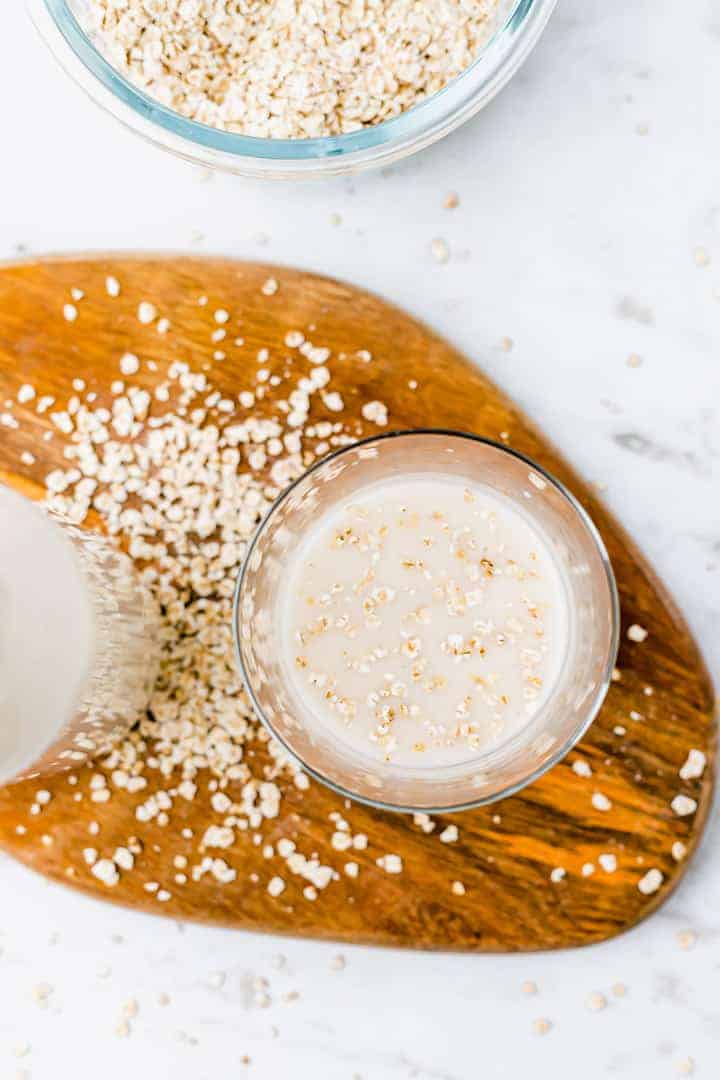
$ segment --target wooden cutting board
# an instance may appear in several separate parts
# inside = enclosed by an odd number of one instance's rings
[[[65,402],[78,375],[105,401],[122,352],[154,357],[158,370],[140,375],[145,386],[161,380],[169,362],[179,357],[211,371],[213,381],[231,398],[246,385],[259,347],[278,355],[286,332],[301,328],[332,349],[333,388],[341,390],[353,435],[379,430],[361,421],[361,403],[378,398],[388,405],[391,428],[434,426],[462,429],[507,442],[551,470],[580,497],[603,533],[617,576],[624,614],[619,679],[583,743],[552,771],[521,794],[488,808],[443,817],[434,834],[425,836],[409,817],[345,806],[340,798],[316,783],[305,793],[290,789],[265,839],[293,834],[338,870],[348,858],[330,848],[328,814],[340,809],[370,838],[369,848],[352,854],[361,867],[356,880],[342,875],[312,902],[303,899],[301,879],[291,880],[281,898],[271,899],[266,890],[269,867],[247,834],[240,834],[227,858],[242,869],[235,883],[221,887],[209,877],[175,892],[164,905],[142,888],[145,881],[168,878],[169,851],[175,852],[183,825],[202,835],[207,814],[204,798],[177,803],[170,826],[142,825],[133,817],[134,799],[118,791],[105,805],[72,798],[88,788],[90,770],[83,770],[74,789],[63,776],[44,783],[54,797],[39,816],[28,814],[38,783],[22,783],[0,791],[0,845],[37,871],[96,896],[162,914],[243,928],[366,943],[480,951],[552,949],[600,941],[623,931],[659,906],[678,882],[699,839],[710,807],[716,738],[711,687],[705,668],[682,617],[628,536],[546,440],[481,371],[425,327],[380,299],[351,286],[295,270],[215,259],[123,256],[23,262],[0,269],[0,413],[24,382]],[[51,424],[34,406],[13,405],[19,428],[0,426],[0,479],[40,498],[44,475],[62,462],[62,440],[42,441]],[[92,877],[80,854],[91,843],[110,851],[134,832],[145,844],[135,870],[110,889]],[[229,347],[223,360],[213,359],[212,312],[221,306],[242,320],[243,347]],[[165,336],[137,321],[138,303],[150,299],[173,323]],[[678,774],[691,748],[708,756],[703,777],[684,781]],[[405,871],[392,877],[374,863],[384,852],[401,854]],[[651,867],[663,874],[662,887],[647,896],[637,886]],[[680,818],[670,803],[680,792],[697,801],[697,811]],[[75,322],[61,315],[73,288],[83,290]],[[452,821],[460,827],[457,843],[440,843],[437,833]],[[635,622],[649,631],[643,643],[628,640],[626,629]],[[112,300],[104,288],[107,274],[119,279],[123,292]],[[596,809],[591,800],[597,790],[612,800],[609,812]],[[592,777],[578,776],[571,766],[580,758],[591,765]],[[280,285],[275,296],[266,296],[260,288],[271,275]],[[359,348],[373,353],[373,363],[349,362]],[[616,871],[603,870],[600,855],[615,855]],[[21,465],[22,450],[37,455],[34,466]],[[97,841],[87,833],[90,820],[101,825]],[[688,849],[685,859],[672,857],[679,841]],[[464,896],[450,891],[454,880],[465,884]],[[567,871],[562,881],[550,880],[557,866]],[[320,408],[317,417],[338,419]]]

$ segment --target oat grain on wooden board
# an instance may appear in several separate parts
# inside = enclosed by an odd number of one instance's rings
[[[483,949],[544,948],[600,940],[626,927],[662,901],[685,867],[707,813],[714,769],[714,738],[708,682],[687,631],[617,525],[498,391],[442,341],[395,309],[356,289],[297,272],[217,260],[99,259],[21,265],[0,271],[0,397],[11,420],[0,439],[0,477],[41,498],[49,475],[54,497],[87,507],[86,527],[109,529],[134,550],[166,600],[167,665],[156,721],[149,721],[108,761],[72,774],[0,791],[0,843],[42,872],[100,896],[171,915],[290,933],[420,946]],[[341,441],[377,431],[376,420],[363,418],[362,406],[374,401],[387,408],[388,428],[429,424],[479,431],[535,456],[580,494],[600,525],[613,557],[625,608],[623,625],[648,629],[642,642],[623,637],[616,680],[604,709],[579,748],[538,783],[501,805],[440,819],[376,813],[340,799],[272,754],[243,702],[230,649],[226,607],[245,538],[270,495],[302,465]],[[74,290],[83,292],[73,324],[62,316]],[[125,375],[118,365],[128,353],[138,359],[138,370]],[[154,322],[137,318],[142,302],[154,306]],[[606,796],[609,809],[593,806],[593,792]],[[19,402],[20,389],[30,386],[35,396]]]

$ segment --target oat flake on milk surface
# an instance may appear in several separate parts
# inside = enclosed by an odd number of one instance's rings
[[[86,0],[85,25],[102,52],[118,71],[160,103],[196,121],[231,132],[266,138],[311,138],[347,133],[393,118],[441,89],[471,65],[493,32],[503,0]]]

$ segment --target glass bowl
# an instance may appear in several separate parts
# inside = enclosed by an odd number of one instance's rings
[[[344,795],[379,808],[413,812],[441,812],[479,806],[513,794],[543,774],[573,747],[590,725],[605,698],[616,659],[619,631],[619,602],[613,573],[603,542],[588,515],[564,486],[524,455],[474,435],[427,428],[376,436],[335,452],[311,468],[275,501],[252,541],[238,579],[233,620],[237,655],[251,702],[267,728],[312,776]],[[502,495],[534,526],[549,547],[562,579],[569,619],[566,649],[551,693],[521,729],[498,744],[451,765],[411,766],[381,762],[349,749],[313,719],[281,660],[280,627],[289,556],[319,517],[370,484],[405,476],[415,478],[432,475],[459,478]]]
[[[40,33],[64,69],[71,74],[88,95],[129,128],[159,146],[197,164],[250,177],[283,179],[333,176],[372,167],[386,166],[427,146],[449,133],[485,106],[511,78],[532,50],[553,11],[556,0],[501,0],[496,29],[475,62],[445,88],[396,118],[345,135],[310,139],[263,139],[225,132],[188,119],[163,106],[132,85],[108,63],[83,30],[78,19],[86,0],[26,0],[29,12]]]

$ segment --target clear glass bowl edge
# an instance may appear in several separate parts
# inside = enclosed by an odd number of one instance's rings
[[[62,68],[80,85],[87,95],[124,125],[153,144],[193,163],[252,178],[281,179],[328,177],[389,165],[436,142],[472,117],[492,99],[517,71],[537,42],[558,0],[517,0],[505,21],[472,66],[443,90],[397,118],[347,135],[322,139],[292,140],[259,139],[228,133],[191,121],[153,101],[116,72],[84,34],[64,0],[26,0],[26,7],[35,26]]]

